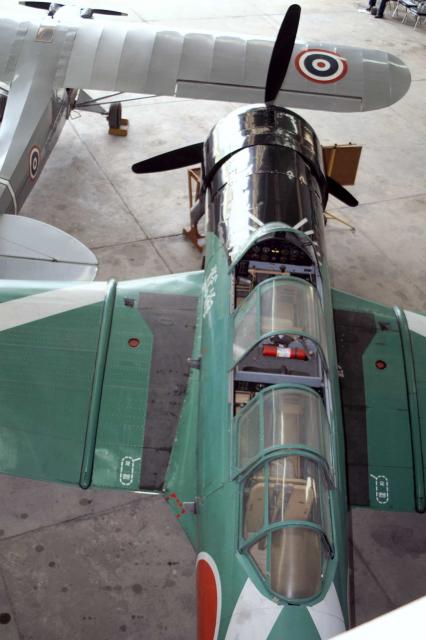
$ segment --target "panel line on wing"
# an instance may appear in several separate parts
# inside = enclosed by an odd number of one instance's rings
[[[10,255],[6,253],[0,252],[0,258],[8,258],[23,261],[27,260],[31,262],[59,263],[63,265],[78,265],[82,266],[93,265],[97,265],[96,259],[92,262],[84,261],[76,261],[64,260],[60,258],[48,257],[50,256],[42,257],[36,257],[24,256]]]
[[[320,96],[328,98],[337,98],[347,100],[357,100],[362,101],[362,96],[335,93],[331,94],[327,92],[313,91],[309,91],[297,89],[289,89],[280,89],[279,94],[282,95],[289,94],[309,96],[316,97]],[[177,78],[176,83],[185,83],[204,86],[209,85],[220,87],[227,87],[257,90],[264,90],[264,87],[260,85],[252,85],[236,83],[210,81],[206,82],[199,80],[190,80],[183,78]]]

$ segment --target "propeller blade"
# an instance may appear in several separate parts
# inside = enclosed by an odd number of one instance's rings
[[[268,71],[265,92],[265,103],[273,103],[275,100],[284,81],[292,55],[300,18],[301,8],[297,3],[290,6],[285,15],[276,39],[271,56]]]
[[[19,0],[19,4],[27,6],[33,8],[48,10],[51,4],[50,0],[42,1],[23,0]]]
[[[137,163],[132,166],[132,170],[136,173],[150,173],[170,170],[196,164],[202,163],[203,159],[203,149],[204,143],[197,143],[182,148],[173,150]]]
[[[42,0],[38,1],[32,0],[19,0],[19,4],[34,8],[49,10],[52,4],[53,11],[52,16],[57,9],[66,5],[65,4],[59,3],[52,3],[51,0]],[[82,8],[81,11],[84,12],[91,12],[91,14],[98,14],[120,16],[127,16],[128,14],[117,10],[107,9],[98,9]]]
[[[93,14],[111,15],[114,16],[128,16],[128,13],[125,13],[117,10],[105,9],[99,9],[93,8],[91,10]]]
[[[327,175],[327,184],[329,193],[341,201],[348,206],[355,207],[359,204],[356,198],[346,189],[331,177]]]

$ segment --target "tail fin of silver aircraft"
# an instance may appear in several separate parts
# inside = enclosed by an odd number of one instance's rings
[[[97,260],[95,255],[77,239],[57,228],[40,221],[22,216],[3,214],[0,218],[0,278],[5,279],[21,280],[78,281],[90,281],[95,278],[97,271]]]

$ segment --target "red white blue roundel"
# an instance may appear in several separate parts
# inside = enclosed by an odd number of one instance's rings
[[[307,79],[319,83],[333,83],[342,79],[348,72],[348,61],[337,53],[331,51],[319,49],[305,49],[298,54],[295,59],[295,65],[298,72]]]
[[[29,158],[29,165],[30,177],[33,181],[36,177],[38,172],[40,161],[40,150],[37,146],[33,146],[30,151]]]

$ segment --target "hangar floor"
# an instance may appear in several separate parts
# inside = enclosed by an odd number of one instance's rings
[[[12,622],[0,627],[1,640],[141,639],[178,640],[195,638],[194,553],[162,499],[136,495],[88,491],[4,477],[0,479],[0,612],[11,612]],[[364,3],[351,0],[302,0],[303,12],[298,38],[380,48],[399,55],[411,68],[414,82],[408,95],[395,106],[380,112],[350,115],[315,112],[302,114],[313,124],[323,144],[354,142],[364,145],[358,180],[353,190],[362,206],[350,212],[334,201],[332,211],[343,213],[357,228],[355,235],[333,221],[326,230],[334,286],[381,302],[426,312],[426,273],[425,250],[426,186],[425,27],[414,29],[393,19],[376,20],[362,10]],[[180,235],[188,219],[185,171],[142,177],[131,174],[130,164],[150,155],[203,139],[215,122],[232,108],[231,104],[159,98],[127,103],[124,110],[131,123],[128,138],[109,138],[104,120],[93,114],[84,114],[68,123],[39,181],[23,209],[24,214],[52,223],[77,236],[96,252],[100,263],[99,278],[132,278],[200,268],[200,256]],[[351,515],[353,530],[353,619],[357,625],[426,593],[426,517],[414,514],[383,514],[355,511]],[[286,5],[278,0],[164,0],[160,3],[127,1],[135,10],[131,18],[166,22],[174,26],[275,35]],[[0,9],[15,7],[14,0],[1,0]],[[115,4],[104,0],[100,6]]]

